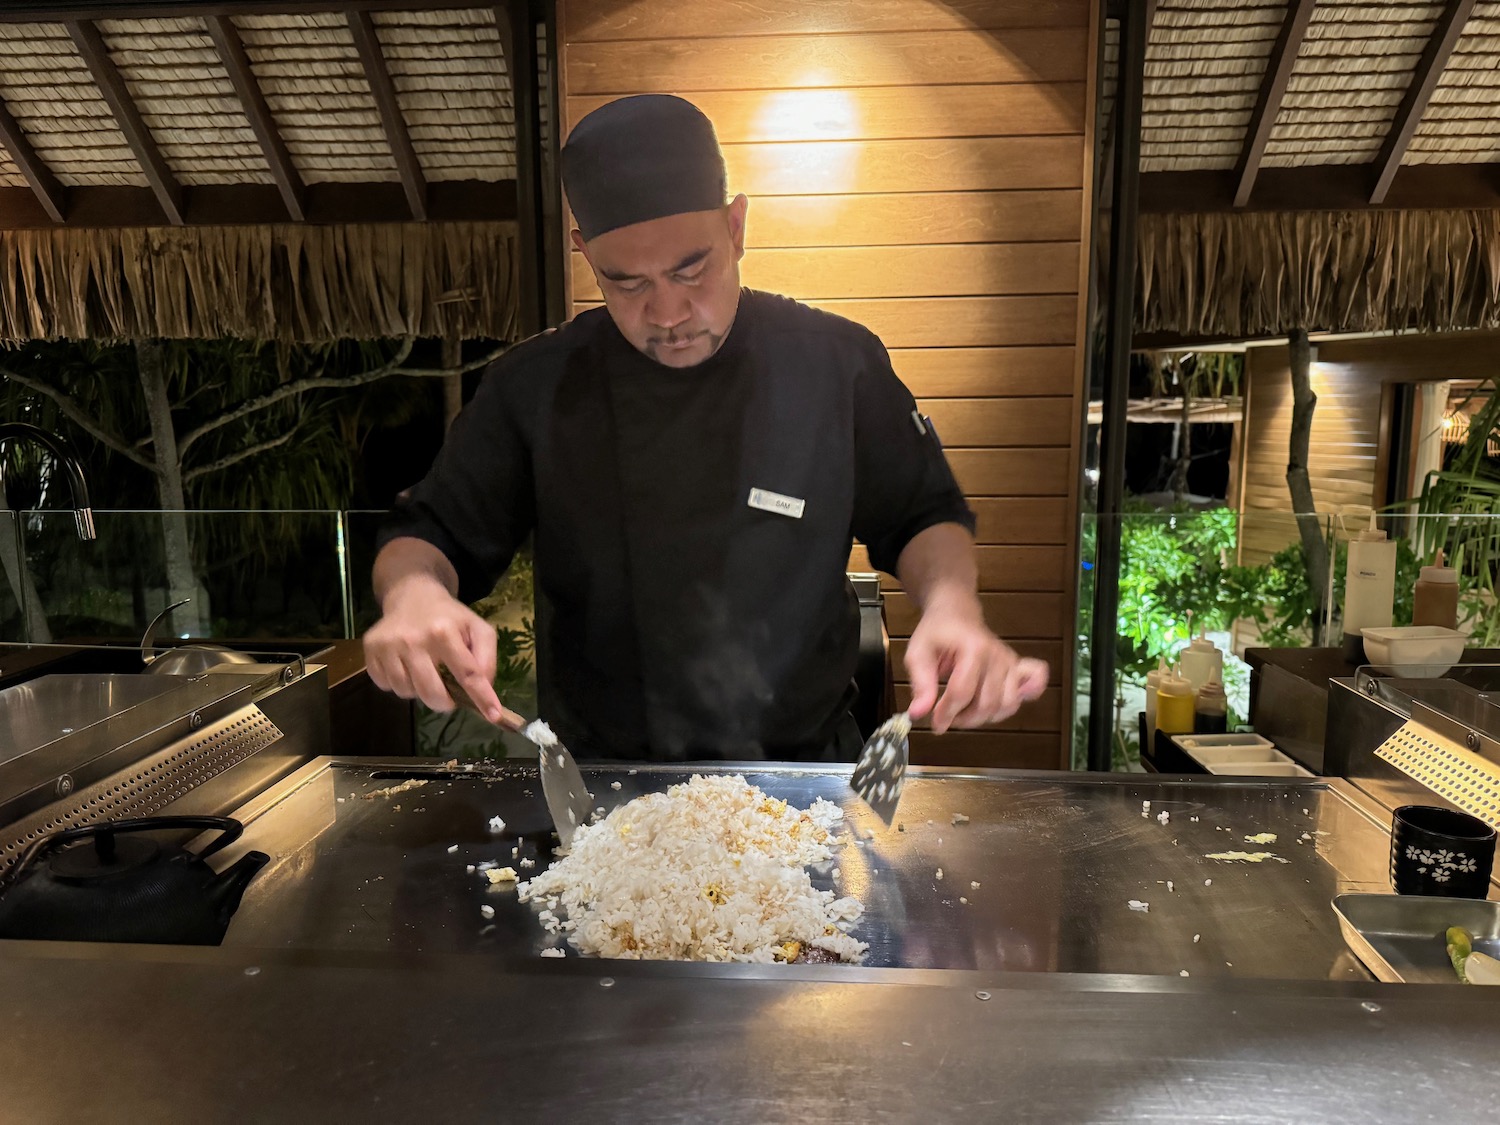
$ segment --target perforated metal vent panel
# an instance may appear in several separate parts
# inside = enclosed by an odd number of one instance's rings
[[[124,774],[118,774],[74,794],[0,830],[0,872],[9,868],[28,844],[49,832],[116,819],[152,815],[179,797],[275,742],[283,734],[263,711],[254,705],[212,724],[143,761]]]
[[[1424,725],[1409,720],[1376,750],[1377,757],[1390,763],[1460,809],[1482,820],[1490,826],[1500,828],[1500,767],[1452,739]]]

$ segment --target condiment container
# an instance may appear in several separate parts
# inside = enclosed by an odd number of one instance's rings
[[[1167,734],[1192,733],[1194,720],[1194,693],[1189,681],[1175,669],[1164,674],[1159,682],[1157,691],[1156,728]]]
[[[1433,565],[1422,567],[1414,587],[1413,626],[1437,626],[1450,629],[1457,629],[1458,601],[1458,577],[1455,569],[1444,564],[1443,550],[1438,549]]]
[[[1203,632],[1179,653],[1179,664],[1182,675],[1188,679],[1196,693],[1211,680],[1217,678],[1222,682],[1223,668],[1223,654]]]
[[[1395,573],[1397,546],[1395,541],[1388,539],[1385,532],[1375,527],[1375,512],[1371,509],[1369,526],[1352,537],[1348,545],[1343,620],[1343,634],[1346,639],[1360,636],[1361,630],[1366,627],[1383,628],[1391,626],[1393,617]]]
[[[1157,692],[1162,677],[1167,674],[1167,670],[1164,657],[1160,657],[1158,668],[1148,673],[1145,679],[1145,702],[1146,730],[1150,732],[1156,729]]]
[[[1215,675],[1197,693],[1195,702],[1194,725],[1194,732],[1200,734],[1227,733],[1227,699],[1219,678]]]

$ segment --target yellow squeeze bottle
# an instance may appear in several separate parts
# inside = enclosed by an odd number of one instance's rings
[[[1157,688],[1156,728],[1167,734],[1192,733],[1195,719],[1195,694],[1191,683],[1180,674],[1180,666],[1162,677]]]

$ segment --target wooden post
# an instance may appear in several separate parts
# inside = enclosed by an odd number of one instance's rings
[[[1090,643],[1090,681],[1088,769],[1098,771],[1111,770],[1116,732],[1114,717],[1119,594],[1130,356],[1135,326],[1140,145],[1148,29],[1146,0],[1128,0],[1121,27],[1119,80],[1115,105],[1113,199],[1110,221],[1109,266],[1105,345],[1106,368],[1098,486],[1093,615]]]
[[[1180,361],[1174,361],[1181,386],[1180,427],[1176,461],[1171,479],[1171,488],[1175,501],[1185,501],[1188,494],[1188,475],[1192,458],[1191,415],[1193,398],[1187,377],[1182,372]]]
[[[443,376],[444,404],[444,430],[446,434],[451,427],[462,407],[463,377],[460,373]],[[462,341],[450,335],[442,340],[441,364],[444,369],[454,371],[462,364]]]

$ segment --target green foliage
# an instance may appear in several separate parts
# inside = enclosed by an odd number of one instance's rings
[[[1196,355],[1189,384],[1191,392],[1195,397],[1222,398],[1239,395],[1244,368],[1244,353],[1221,353],[1200,353]]]
[[[533,561],[529,549],[519,552],[490,595],[470,607],[497,628],[497,672],[493,683],[498,696],[509,707],[528,717],[536,713],[536,686],[534,674]],[[505,757],[512,746],[522,753],[530,752],[530,745],[497,730],[465,710],[442,715],[418,708],[418,744],[420,753],[443,757],[482,758]]]
[[[1496,573],[1500,565],[1500,462],[1490,455],[1490,446],[1500,438],[1500,388],[1493,379],[1485,382],[1476,393],[1488,393],[1488,400],[1470,419],[1466,437],[1444,470],[1429,474],[1416,501],[1403,507],[1414,508],[1418,517],[1414,537],[1421,561],[1431,563],[1441,548],[1448,564],[1458,569],[1460,590],[1460,626],[1471,631],[1471,644],[1490,648],[1500,642],[1500,614],[1496,614],[1497,598]]]
[[[1164,657],[1171,661],[1198,630],[1226,631],[1235,620],[1248,617],[1262,623],[1267,620],[1267,567],[1241,567],[1228,562],[1237,547],[1237,516],[1227,507],[1196,511],[1182,506],[1166,512],[1137,501],[1129,501],[1122,529],[1122,552],[1116,662],[1122,674],[1139,681]]]
[[[1180,387],[1187,397],[1221,399],[1238,395],[1243,375],[1244,353],[1178,352],[1144,352],[1149,368],[1150,393],[1157,398],[1167,398],[1171,390]]]
[[[1304,549],[1299,541],[1281,550],[1264,566],[1254,569],[1261,574],[1261,588],[1265,606],[1276,606],[1274,615],[1261,608],[1249,614],[1259,627],[1262,640],[1271,647],[1288,647],[1308,643],[1314,635],[1318,602],[1310,582]]]

